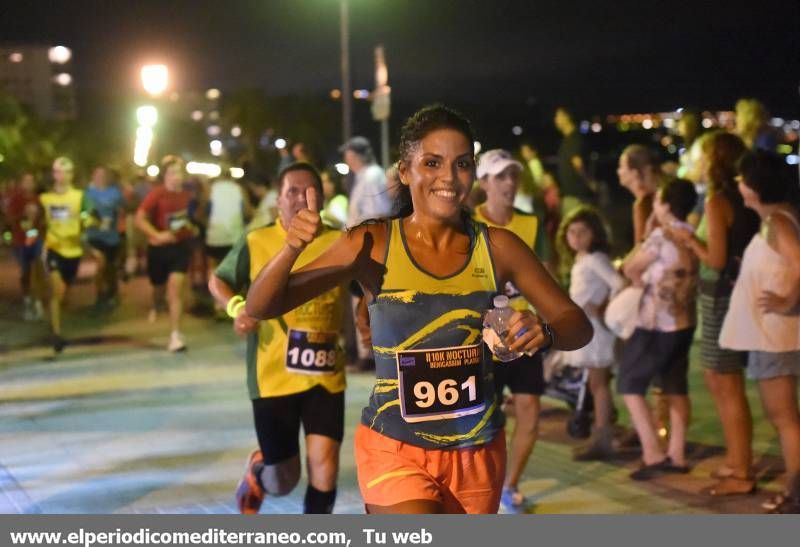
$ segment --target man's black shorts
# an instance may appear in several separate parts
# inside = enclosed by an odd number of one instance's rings
[[[151,284],[157,286],[164,285],[171,273],[185,273],[188,271],[191,255],[191,249],[189,241],[184,241],[176,243],[162,246],[156,246],[150,245],[147,249],[147,266],[148,274]]]
[[[49,272],[58,272],[64,282],[68,285],[74,281],[77,275],[80,262],[80,257],[70,258],[65,257],[52,250],[48,250],[46,256],[46,264]]]
[[[495,374],[495,382],[498,392],[502,392],[504,387],[508,386],[512,394],[525,394],[540,395],[544,392],[545,386],[541,353],[537,352],[531,357],[524,355],[518,359],[508,362],[493,362]]]
[[[344,391],[333,394],[318,385],[309,390],[291,395],[254,399],[252,403],[255,426],[259,444],[263,457],[264,464],[269,465],[278,463],[299,454],[299,435],[301,422],[305,435],[316,434],[328,437],[338,442],[342,441],[344,433]]]

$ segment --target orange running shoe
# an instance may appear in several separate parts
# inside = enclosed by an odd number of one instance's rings
[[[250,455],[248,459],[244,474],[237,487],[235,496],[237,501],[238,508],[241,514],[257,514],[265,497],[265,493],[253,471],[254,465],[263,461],[262,451],[258,450],[254,450]]]

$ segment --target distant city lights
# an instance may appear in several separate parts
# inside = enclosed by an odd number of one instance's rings
[[[242,132],[241,127],[237,125],[236,125],[231,128],[230,132],[231,136],[236,138],[240,136],[241,136]]]
[[[221,127],[218,125],[212,125],[208,126],[206,131],[208,135],[208,136],[213,137],[219,136],[221,133]]]
[[[337,89],[332,89],[329,94],[332,99],[337,100],[341,98],[341,90]]]
[[[368,99],[370,94],[368,90],[364,89],[353,90],[353,97],[356,99]]]
[[[200,110],[194,110],[191,114],[191,119],[194,121],[198,122],[202,120],[204,116],[203,112]]]
[[[347,175],[350,171],[349,166],[345,163],[338,163],[334,165],[336,170],[340,175]]]
[[[642,121],[642,127],[645,129],[650,129],[653,127],[653,123],[652,119],[648,118],[647,118]]]
[[[215,156],[220,156],[223,152],[223,145],[222,141],[217,139],[210,141],[209,146],[211,154]]]
[[[56,46],[48,49],[48,57],[51,62],[57,64],[65,64],[71,59],[72,53],[70,49],[64,46]]]
[[[69,86],[72,82],[72,76],[67,73],[59,73],[53,77],[53,81],[57,84],[64,87]]]
[[[222,171],[220,166],[216,164],[191,161],[186,164],[186,170],[188,174],[197,175],[202,175],[213,178],[219,176]]]
[[[602,131],[602,126],[599,122],[595,122],[591,124],[591,131],[595,133],[598,133]]]
[[[221,95],[221,93],[219,89],[213,88],[211,88],[206,91],[206,98],[213,101],[219,99]]]

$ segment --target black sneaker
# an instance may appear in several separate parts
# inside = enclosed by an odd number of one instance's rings
[[[54,335],[53,340],[53,348],[54,352],[58,354],[62,353],[64,349],[67,344],[66,340],[62,337],[58,335]]]

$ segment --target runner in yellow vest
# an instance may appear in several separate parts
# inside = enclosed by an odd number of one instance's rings
[[[61,309],[67,288],[76,278],[82,253],[81,236],[83,227],[88,221],[89,203],[83,191],[72,187],[74,172],[73,162],[69,158],[59,157],[53,163],[52,172],[54,181],[52,191],[43,193],[40,198],[45,214],[46,230],[45,246],[46,250],[46,263],[50,285],[50,315],[53,338],[53,348],[56,353],[62,352],[66,344],[61,331]]]
[[[505,363],[494,360],[495,380],[498,389],[502,391],[506,385],[512,394],[511,402],[515,421],[501,501],[501,511],[508,513],[522,513],[526,511],[528,503],[518,489],[519,480],[534,447],[538,434],[540,399],[545,386],[541,353],[537,352],[531,356],[523,356],[513,361]],[[504,228],[518,236],[531,250],[535,249],[539,222],[536,216],[514,208],[514,202],[517,192],[523,167],[508,151],[498,149],[488,151],[481,156],[476,171],[481,188],[487,196],[486,201],[475,208],[473,218],[490,226]],[[513,285],[507,284],[504,289],[512,308],[521,311],[530,309],[528,302]]]
[[[257,513],[266,494],[280,496],[290,493],[299,481],[300,469],[298,434],[302,422],[306,443],[307,467],[309,474],[304,507],[305,513],[331,513],[335,501],[339,451],[344,429],[344,355],[338,342],[343,321],[345,290],[336,287],[274,319],[259,322],[244,311],[244,295],[261,268],[284,247],[287,236],[285,229],[298,211],[307,208],[306,191],[317,192],[318,201],[322,202],[322,183],[316,170],[310,164],[296,163],[285,168],[279,176],[279,219],[275,222],[247,233],[232,249],[211,277],[209,287],[216,300],[227,307],[237,333],[247,336],[247,377],[260,449],[252,453],[236,495],[241,513]],[[301,267],[319,257],[342,233],[326,227],[317,239],[305,249],[295,266]]]

